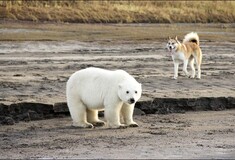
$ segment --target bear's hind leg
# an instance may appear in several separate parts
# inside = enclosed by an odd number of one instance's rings
[[[87,109],[87,120],[88,122],[93,124],[95,126],[99,127],[100,126],[104,126],[105,124],[105,122],[101,120],[99,120],[98,115],[98,110],[93,110]]]
[[[124,104],[123,105],[121,109],[121,112],[123,117],[124,123],[130,127],[138,127],[138,124],[135,122],[133,120],[134,104],[130,105]]]
[[[83,128],[93,128],[93,125],[92,124],[87,122],[87,116],[86,107],[80,100],[76,99],[71,99],[69,100],[68,101],[68,105],[71,117],[72,117],[73,123],[72,125],[76,127]]]

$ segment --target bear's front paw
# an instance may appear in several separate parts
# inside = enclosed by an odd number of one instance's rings
[[[108,128],[120,129],[124,129],[128,127],[128,126],[123,124],[117,125],[118,124],[114,125],[110,125],[109,123]]]
[[[118,129],[125,129],[129,126],[126,125],[123,125],[123,124],[119,126]]]
[[[76,128],[94,128],[94,127],[91,123],[87,123],[81,124],[73,123],[72,126]]]
[[[97,122],[93,122],[92,124],[96,127],[101,127],[105,125],[105,122],[101,121]]]
[[[128,125],[128,127],[138,127],[140,126],[136,123],[135,123]]]

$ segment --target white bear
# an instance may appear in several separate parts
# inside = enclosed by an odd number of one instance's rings
[[[141,84],[136,81],[133,77],[126,72],[122,70],[111,71],[103,69],[90,67],[73,73],[67,82],[66,91],[67,103],[73,122],[73,126],[84,128],[92,128],[97,125],[103,125],[106,123],[98,119],[98,111],[104,110],[105,118],[107,122],[107,126],[110,128],[122,128],[127,126],[134,127],[138,127],[137,123],[133,121],[133,113],[135,104],[140,97],[142,93],[142,89]],[[123,117],[124,124],[120,124],[120,118],[121,114]]]

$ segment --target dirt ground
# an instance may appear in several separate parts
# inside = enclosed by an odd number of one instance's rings
[[[59,102],[65,102],[65,85],[68,78],[72,73],[80,69],[92,66],[110,69],[123,69],[135,76],[137,80],[143,84],[143,94],[141,101],[151,100],[157,97],[190,98],[207,97],[235,97],[235,85],[234,81],[235,75],[235,24],[172,24],[160,25],[145,24],[113,25],[51,24],[39,24],[23,23],[1,22],[0,27],[0,103],[9,104],[23,102],[31,102],[53,104]],[[71,121],[69,117],[29,122],[21,122],[11,126],[0,126],[0,147],[0,158],[235,158],[234,134],[235,109],[216,112],[212,111],[204,112],[187,112],[183,114],[155,115],[135,116],[136,121],[140,124],[140,128],[133,128],[114,130],[104,128],[86,129],[75,129],[70,127]],[[182,41],[184,35],[192,31],[199,33],[203,55],[201,80],[194,80],[181,76],[176,80],[172,80],[173,72],[173,63],[165,48],[167,36],[176,36]]]
[[[99,159],[103,158],[108,159],[144,159],[183,158],[188,159],[195,158],[200,159],[211,158],[217,158],[221,159],[228,158],[234,158],[235,154],[235,110],[229,110],[225,111],[188,112],[185,114],[177,114],[159,115],[155,114],[144,116],[135,116],[134,119],[141,126],[137,128],[117,129],[98,128],[92,129],[75,129],[70,127],[71,118],[64,118],[27,122],[29,123],[22,122],[13,126],[0,126],[0,154],[2,159],[9,158],[15,159],[18,158],[38,158],[42,159],[51,158],[65,158],[69,159],[74,158],[94,158]]]

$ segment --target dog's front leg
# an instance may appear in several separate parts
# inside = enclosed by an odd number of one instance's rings
[[[173,79],[177,79],[178,75],[178,71],[179,63],[174,61],[174,75]]]
[[[189,76],[189,74],[187,70],[188,60],[184,60],[183,69],[183,71],[188,78]]]

